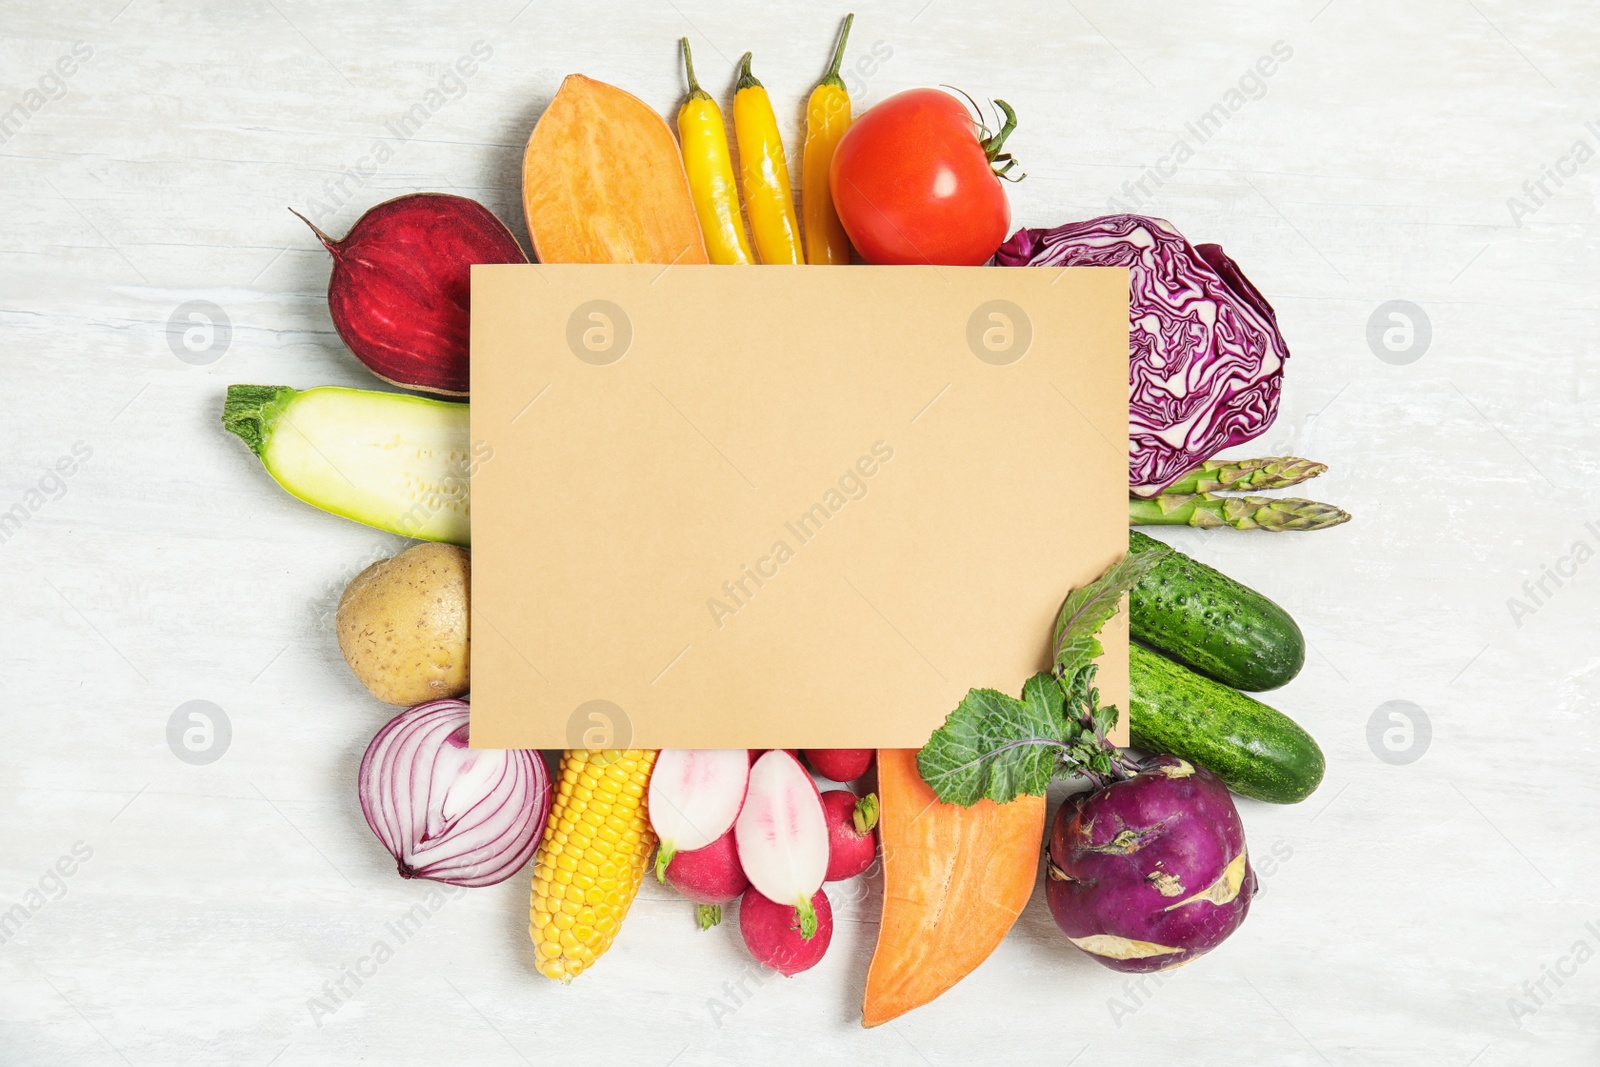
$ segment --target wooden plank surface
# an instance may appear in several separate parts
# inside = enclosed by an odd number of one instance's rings
[[[278,490],[216,417],[228,382],[374,385],[333,334],[323,296],[329,261],[286,205],[340,234],[371,203],[418,189],[479,197],[522,235],[517,178],[523,140],[562,76],[575,70],[622,85],[668,114],[681,93],[674,41],[691,36],[703,82],[721,91],[749,48],[797,153],[801,108],[843,13],[802,5],[491,0],[482,5],[109,0],[0,8],[0,163],[8,200],[0,233],[0,331],[8,405],[0,424],[2,660],[19,687],[0,712],[0,914],[14,917],[0,950],[0,1059],[8,1064],[857,1063],[1507,1064],[1593,1061],[1600,1050],[1600,904],[1586,853],[1600,801],[1597,754],[1600,363],[1596,361],[1600,12],[1588,5],[1487,0],[1075,3],[908,0],[858,5],[848,78],[859,109],[905,87],[946,83],[1012,102],[1023,121],[1011,144],[1029,177],[1009,190],[1017,225],[1050,225],[1123,207],[1169,218],[1195,241],[1220,241],[1274,303],[1293,352],[1279,422],[1250,452],[1303,454],[1331,464],[1307,494],[1347,506],[1357,521],[1328,533],[1279,537],[1184,531],[1170,540],[1277,599],[1298,617],[1313,647],[1303,676],[1271,698],[1319,737],[1330,760],[1325,786],[1297,808],[1240,802],[1264,888],[1242,932],[1212,956],[1159,980],[1133,981],[1092,964],[1057,935],[1040,898],[990,962],[932,1007],[870,1033],[855,1022],[878,909],[871,877],[839,888],[837,941],[821,967],[793,980],[762,977],[731,928],[700,935],[684,902],[648,885],[613,952],[569,989],[535,975],[526,938],[526,879],[445,897],[399,879],[361,820],[352,782],[362,748],[387,714],[351,677],[334,646],[330,614],[345,580],[400,542],[309,509]],[[232,737],[217,761],[193,766],[168,749],[168,721],[196,699],[223,709]],[[182,337],[191,311],[215,308],[228,329]],[[427,921],[401,941],[389,924],[430,901]],[[1386,304],[1408,301],[1412,341]]]

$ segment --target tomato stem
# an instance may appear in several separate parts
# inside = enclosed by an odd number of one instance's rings
[[[1002,159],[1009,159],[1009,155],[1002,155],[1003,144],[1017,126],[1017,117],[1012,107],[1002,99],[994,99],[993,104],[1004,114],[1004,122],[1000,130],[995,134],[982,140],[987,159],[992,163]]]
[[[944,85],[949,89],[965,98],[972,108],[976,116],[974,121],[978,128],[978,140],[997,178],[1012,182],[1021,180],[1026,174],[1012,175],[1008,174],[1017,163],[1010,154],[1003,151],[1004,143],[1017,126],[1017,117],[1013,108],[1004,100],[996,99],[991,102],[1004,116],[1004,121],[998,133],[992,133],[983,116],[983,109],[971,95],[956,87]]]

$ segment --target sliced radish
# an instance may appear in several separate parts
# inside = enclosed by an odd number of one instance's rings
[[[811,902],[826,877],[829,855],[828,827],[820,795],[808,772],[785,750],[769,750],[750,769],[749,790],[734,827],[740,862],[755,889],[771,901],[795,906],[802,935],[807,940],[815,934],[818,922]]]
[[[660,843],[655,866],[658,880],[665,881],[665,870],[675,854],[704,848],[729,831],[744,802],[751,768],[747,750],[732,749],[726,750],[660,750],[649,783],[648,806],[650,821]]]

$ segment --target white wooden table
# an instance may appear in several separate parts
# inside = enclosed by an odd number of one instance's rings
[[[731,930],[699,935],[681,901],[648,886],[609,957],[568,989],[536,976],[526,935],[526,879],[447,897],[403,944],[388,928],[428,891],[398,878],[362,821],[352,787],[359,754],[387,713],[349,675],[334,644],[329,615],[344,581],[400,542],[309,509],[279,491],[217,419],[228,382],[373,385],[332,332],[323,296],[329,261],[286,205],[340,233],[369,205],[412,189],[455,191],[481,199],[522,233],[517,182],[522,142],[563,75],[577,70],[624,86],[668,114],[680,95],[675,38],[691,36],[706,83],[723,86],[746,48],[795,136],[802,99],[824,64],[837,13],[753,2],[388,4],[8,1],[0,12],[0,157],[7,199],[0,237],[0,325],[7,404],[0,426],[0,553],[6,665],[19,687],[0,712],[0,916],[0,1061],[9,1064],[856,1063],[1508,1064],[1592,1062],[1600,1051],[1600,897],[1586,851],[1596,841],[1600,562],[1600,471],[1596,200],[1600,13],[1590,5],[1479,0],[966,4],[927,0],[859,4],[851,58],[883,57],[850,77],[858,108],[908,86],[948,83],[1014,103],[1023,123],[1012,143],[1029,176],[1010,190],[1017,224],[1045,225],[1103,213],[1112,197],[1228,249],[1275,304],[1293,352],[1279,422],[1250,452],[1304,454],[1332,465],[1311,494],[1354,511],[1352,525],[1307,536],[1177,534],[1172,540],[1289,606],[1314,646],[1303,676],[1276,696],[1326,747],[1327,783],[1303,806],[1241,804],[1264,888],[1244,929],[1212,957],[1142,986],[1096,965],[1061,940],[1038,898],[992,960],[934,1005],[870,1033],[855,1022],[877,917],[876,884],[845,889],[835,947],[813,973],[764,981]],[[197,699],[223,709],[232,735],[220,758],[201,766],[176,759],[166,736],[175,709]],[[221,308],[229,330],[180,342],[194,300]],[[1375,313],[1394,300],[1411,301],[1414,333]],[[427,120],[400,139],[390,124],[420,102]],[[476,73],[451,81],[452,64],[477,49]],[[1203,139],[1189,126],[1221,104]],[[381,940],[393,957],[363,965]]]

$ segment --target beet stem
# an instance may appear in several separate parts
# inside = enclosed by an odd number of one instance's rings
[[[308,226],[328,251],[335,256],[339,255],[338,242],[334,240],[303,214],[289,206],[288,210]]]

